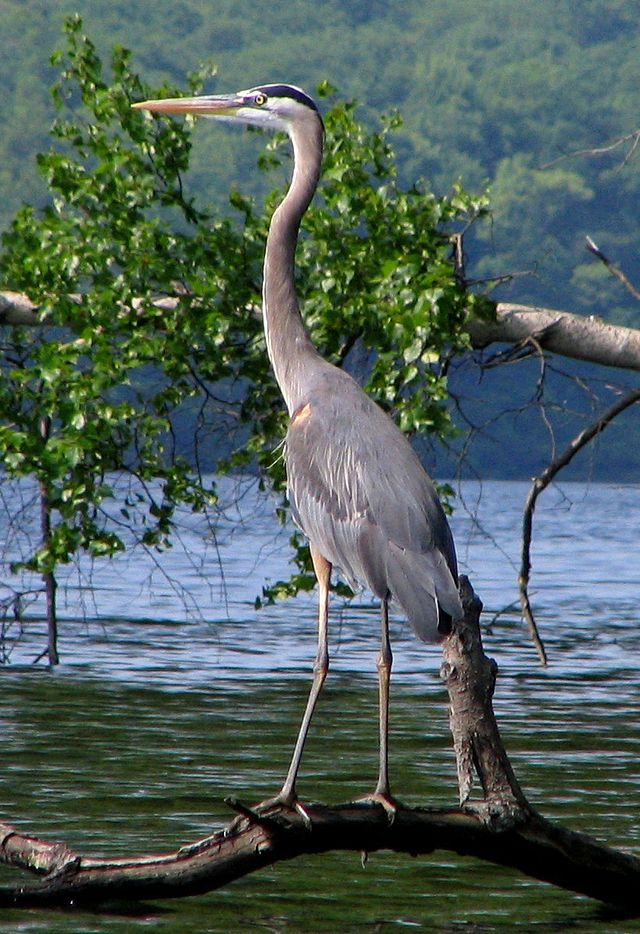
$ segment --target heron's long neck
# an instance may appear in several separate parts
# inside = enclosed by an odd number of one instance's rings
[[[263,310],[265,334],[268,354],[278,383],[290,413],[303,403],[301,381],[306,366],[317,354],[304,328],[295,289],[294,270],[295,253],[300,223],[317,187],[322,157],[323,130],[320,122],[311,115],[308,126],[291,134],[294,151],[294,172],[288,192],[274,213],[268,234],[264,265],[263,292]]]

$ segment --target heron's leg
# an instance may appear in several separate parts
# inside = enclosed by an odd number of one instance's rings
[[[389,721],[389,694],[390,678],[393,658],[389,639],[388,598],[384,597],[381,602],[381,648],[377,663],[379,679],[379,774],[374,796],[384,800],[391,801],[391,796],[388,771],[388,743]]]
[[[389,691],[392,662],[392,655],[389,638],[388,613],[388,597],[381,600],[381,648],[377,663],[379,678],[379,770],[378,781],[374,792],[358,800],[363,802],[379,804],[386,810],[389,823],[393,823],[399,804],[391,795],[388,772],[388,737],[389,715]]]
[[[283,803],[296,804],[296,780],[308,732],[317,701],[325,681],[329,666],[328,643],[328,616],[330,579],[332,564],[312,547],[311,552],[313,564],[319,587],[318,645],[313,681],[288,772],[278,799]]]

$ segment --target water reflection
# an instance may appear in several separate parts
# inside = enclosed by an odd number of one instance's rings
[[[1,671],[0,726],[4,767],[0,776],[3,815],[40,834],[61,838],[94,854],[173,848],[229,818],[222,800],[228,793],[255,800],[273,792],[282,779],[306,694],[315,647],[315,608],[312,596],[255,612],[252,602],[265,576],[274,580],[287,575],[286,536],[247,497],[244,514],[230,518],[219,528],[216,545],[225,577],[222,581],[214,548],[209,553],[211,579],[204,583],[196,574],[201,552],[196,528],[183,528],[184,552],[176,549],[152,567],[116,561],[94,568],[89,595],[86,572],[69,578],[65,612],[77,618],[62,625],[62,665],[52,673],[18,664]],[[486,648],[501,665],[496,707],[505,741],[526,794],[545,814],[616,845],[639,848],[640,648],[635,606],[640,570],[629,549],[637,540],[640,508],[634,488],[571,485],[541,501],[535,524],[533,599],[551,659],[547,670],[540,669],[514,609],[499,616],[486,634]],[[128,931],[151,927],[163,931],[383,931],[410,928],[433,931],[640,931],[637,922],[606,916],[596,905],[499,869],[440,853],[424,861],[376,853],[363,871],[356,854],[334,854],[280,866],[220,893],[128,917],[14,913],[0,919],[1,931]],[[376,695],[377,611],[364,595],[336,610],[332,625],[332,671],[304,761],[301,793],[320,800],[341,801],[371,789],[376,770]],[[392,780],[399,796],[411,803],[451,804],[455,799],[455,763],[450,748],[438,652],[415,642],[399,620],[392,628],[396,663],[392,703]],[[502,483],[485,485],[474,516],[459,510],[453,520],[462,566],[486,604],[486,620],[515,602],[520,516],[526,486]],[[26,663],[40,646],[41,631],[35,622],[14,660]],[[185,616],[184,601],[171,581],[184,581],[199,616]],[[475,504],[479,488],[467,484],[464,501]],[[95,609],[85,622],[77,611],[82,603]]]

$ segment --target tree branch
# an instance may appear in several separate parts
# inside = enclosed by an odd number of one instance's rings
[[[31,326],[46,325],[50,323],[46,316],[42,315],[40,306],[35,303],[25,294],[9,290],[0,291],[0,325]],[[181,299],[181,295],[157,296],[151,303],[153,307],[159,310],[174,311]],[[132,306],[137,312],[144,307],[145,301],[138,298],[133,300]],[[75,303],[80,304],[82,296],[76,292],[67,297]]]
[[[0,324],[34,326],[41,323],[38,313],[38,306],[31,301],[25,294],[9,290],[0,291]]]
[[[473,346],[477,349],[483,348],[494,342],[507,343],[521,343],[534,337],[543,349],[563,356],[608,366],[640,371],[640,330],[609,324],[599,317],[577,315],[569,312],[519,304],[497,303],[494,321],[470,319],[468,327]]]
[[[75,854],[62,844],[50,844],[19,832],[14,826],[0,824],[0,861],[45,876],[38,885],[0,890],[0,908],[95,905],[116,899],[170,898],[205,893],[272,864],[306,854],[343,850],[371,852],[384,849],[418,856],[444,850],[515,868],[531,876],[640,914],[640,859],[601,845],[590,838],[547,821],[530,806],[518,784],[501,741],[491,705],[497,666],[483,654],[479,625],[481,606],[465,577],[460,582],[466,617],[443,643],[444,661],[442,672],[449,694],[462,806],[449,809],[407,808],[400,805],[392,824],[381,806],[361,801],[334,806],[304,803],[311,825],[311,831],[298,814],[278,806],[264,810],[235,805],[241,816],[225,829],[173,853],[148,856],[95,859]],[[469,798],[474,774],[479,778],[484,797],[474,803]]]
[[[586,241],[587,249],[601,261],[612,275],[617,278],[636,300],[640,301],[640,292],[621,269],[614,264],[595,243],[591,237],[587,236]]]
[[[278,862],[305,855],[340,850],[370,853],[384,849],[419,856],[430,855],[438,849],[483,859],[498,865],[514,867],[528,875],[608,903],[640,910],[640,862],[635,857],[597,844],[591,838],[555,825],[532,812],[525,824],[497,831],[469,808],[452,809],[400,808],[392,825],[380,807],[359,803],[330,806],[319,804],[305,805],[313,826],[308,832],[300,816],[280,811],[273,814],[271,825],[244,822],[236,829],[222,830],[201,843],[187,846],[171,854],[115,860],[74,856],[59,871],[52,870],[38,887],[23,886],[12,891],[0,890],[0,907],[24,908],[98,904],[112,900],[185,897],[210,892],[244,876]],[[8,845],[44,847],[42,842],[13,832]]]
[[[474,349],[481,349],[494,342],[517,344],[534,338],[543,349],[568,357],[613,367],[640,371],[640,330],[611,324],[596,316],[583,316],[560,310],[500,302],[495,307],[495,318],[491,320],[475,318],[469,320],[468,329]],[[0,292],[0,324],[34,326],[48,323],[40,316],[38,306],[22,293],[6,290]],[[153,306],[161,310],[173,310],[180,300],[180,296],[162,296],[154,300]]]
[[[576,436],[559,456],[555,458],[533,482],[526,500],[523,518],[521,564],[518,582],[522,612],[542,663],[546,665],[547,660],[545,650],[539,635],[528,593],[531,568],[531,548],[533,517],[538,497],[549,485],[561,469],[567,466],[578,452],[609,425],[620,413],[640,401],[640,388],[629,392],[602,413],[600,417]]]

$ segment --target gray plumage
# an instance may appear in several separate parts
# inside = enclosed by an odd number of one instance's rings
[[[448,631],[448,618],[460,616],[455,549],[447,520],[434,488],[412,447],[390,418],[361,389],[349,375],[323,361],[314,368],[314,378],[306,399],[291,419],[285,446],[289,496],[294,519],[319,551],[342,572],[352,586],[367,586],[382,600],[390,595],[403,611],[417,636],[424,641],[435,641],[440,633]]]

